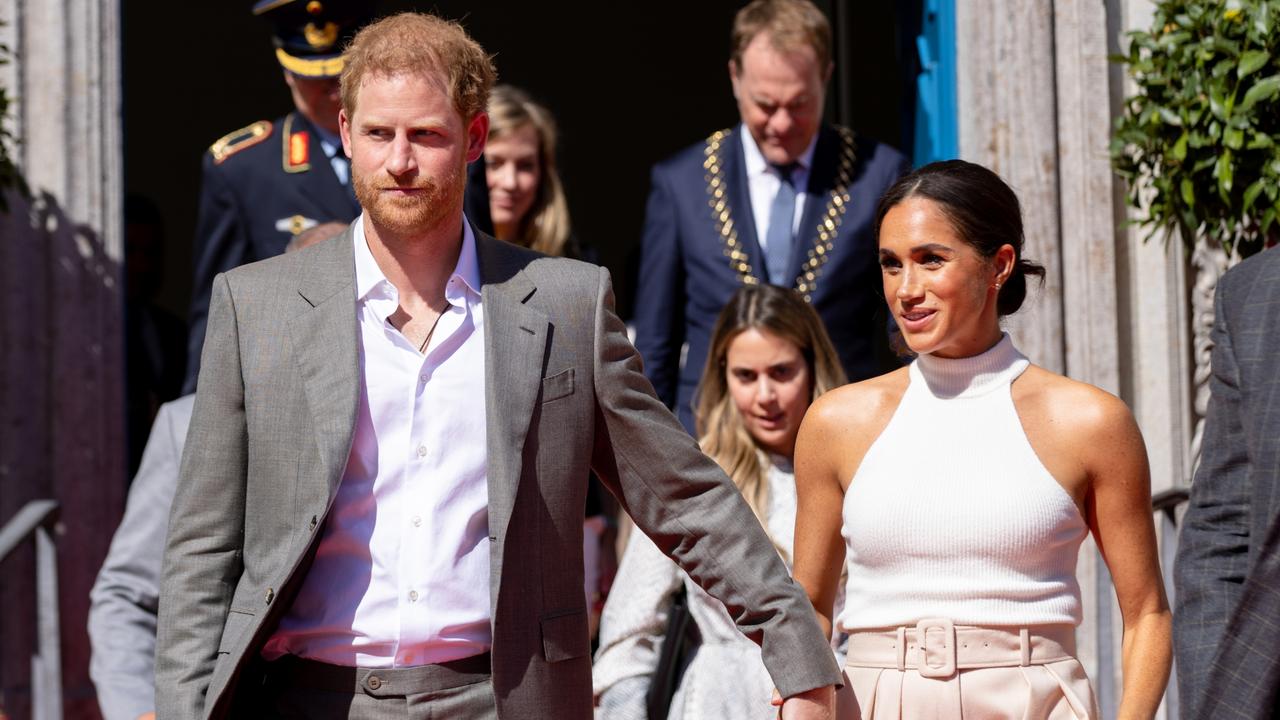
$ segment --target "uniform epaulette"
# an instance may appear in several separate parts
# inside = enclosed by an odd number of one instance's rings
[[[310,152],[310,133],[306,130],[294,130],[294,114],[290,113],[285,119],[282,135],[283,151],[282,164],[283,170],[287,173],[307,172],[311,167],[309,162]]]
[[[272,134],[273,126],[270,121],[262,120],[228,134],[219,139],[209,147],[209,151],[213,158],[215,164],[219,164],[236,153],[266,140]]]

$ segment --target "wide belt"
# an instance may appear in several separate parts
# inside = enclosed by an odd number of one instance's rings
[[[1075,654],[1075,632],[1073,626],[1060,624],[1017,627],[956,626],[950,619],[929,618],[919,621],[914,627],[906,626],[890,629],[853,632],[849,637],[846,666],[906,669],[916,670],[923,677],[946,678],[961,670],[995,667],[1040,665],[1073,658]]]

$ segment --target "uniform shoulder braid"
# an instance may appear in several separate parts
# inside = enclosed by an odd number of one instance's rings
[[[260,143],[269,138],[273,130],[273,124],[266,120],[262,120],[222,136],[210,146],[209,151],[215,164],[219,164],[236,153]]]

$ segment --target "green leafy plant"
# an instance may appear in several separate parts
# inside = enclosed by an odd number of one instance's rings
[[[1130,32],[1128,54],[1113,59],[1126,65],[1137,86],[1137,94],[1126,99],[1123,116],[1117,118],[1111,149],[1114,169],[1129,181],[1129,203],[1139,211],[1138,224],[1179,231],[1190,245],[1199,231],[1220,243],[1228,253],[1253,254],[1280,235],[1280,52],[1280,0],[1157,0],[1151,32]]]
[[[9,113],[12,101],[4,87],[0,85],[0,212],[5,212],[9,210],[5,192],[14,191],[28,197],[29,191],[24,179],[9,154],[12,147],[19,141],[8,128]],[[9,64],[10,50],[5,44],[0,44],[0,65]]]

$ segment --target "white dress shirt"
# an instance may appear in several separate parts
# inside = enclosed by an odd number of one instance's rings
[[[448,305],[423,355],[387,319],[398,307],[398,293],[377,264],[365,240],[362,215],[353,232],[362,382],[353,447],[312,564],[295,602],[262,652],[268,660],[289,654],[337,665],[381,668],[414,666],[463,658],[487,651],[491,644],[484,332],[475,238],[465,220],[461,253],[444,292]]]
[[[755,223],[756,235],[761,249],[767,249],[767,231],[769,227],[771,208],[781,182],[779,174],[764,157],[746,125],[740,125],[738,131],[742,140],[752,214]],[[797,164],[791,175],[792,184],[797,192],[792,229],[793,237],[799,237],[799,230],[808,198],[807,187],[818,136],[816,131],[807,148],[796,160]]]

